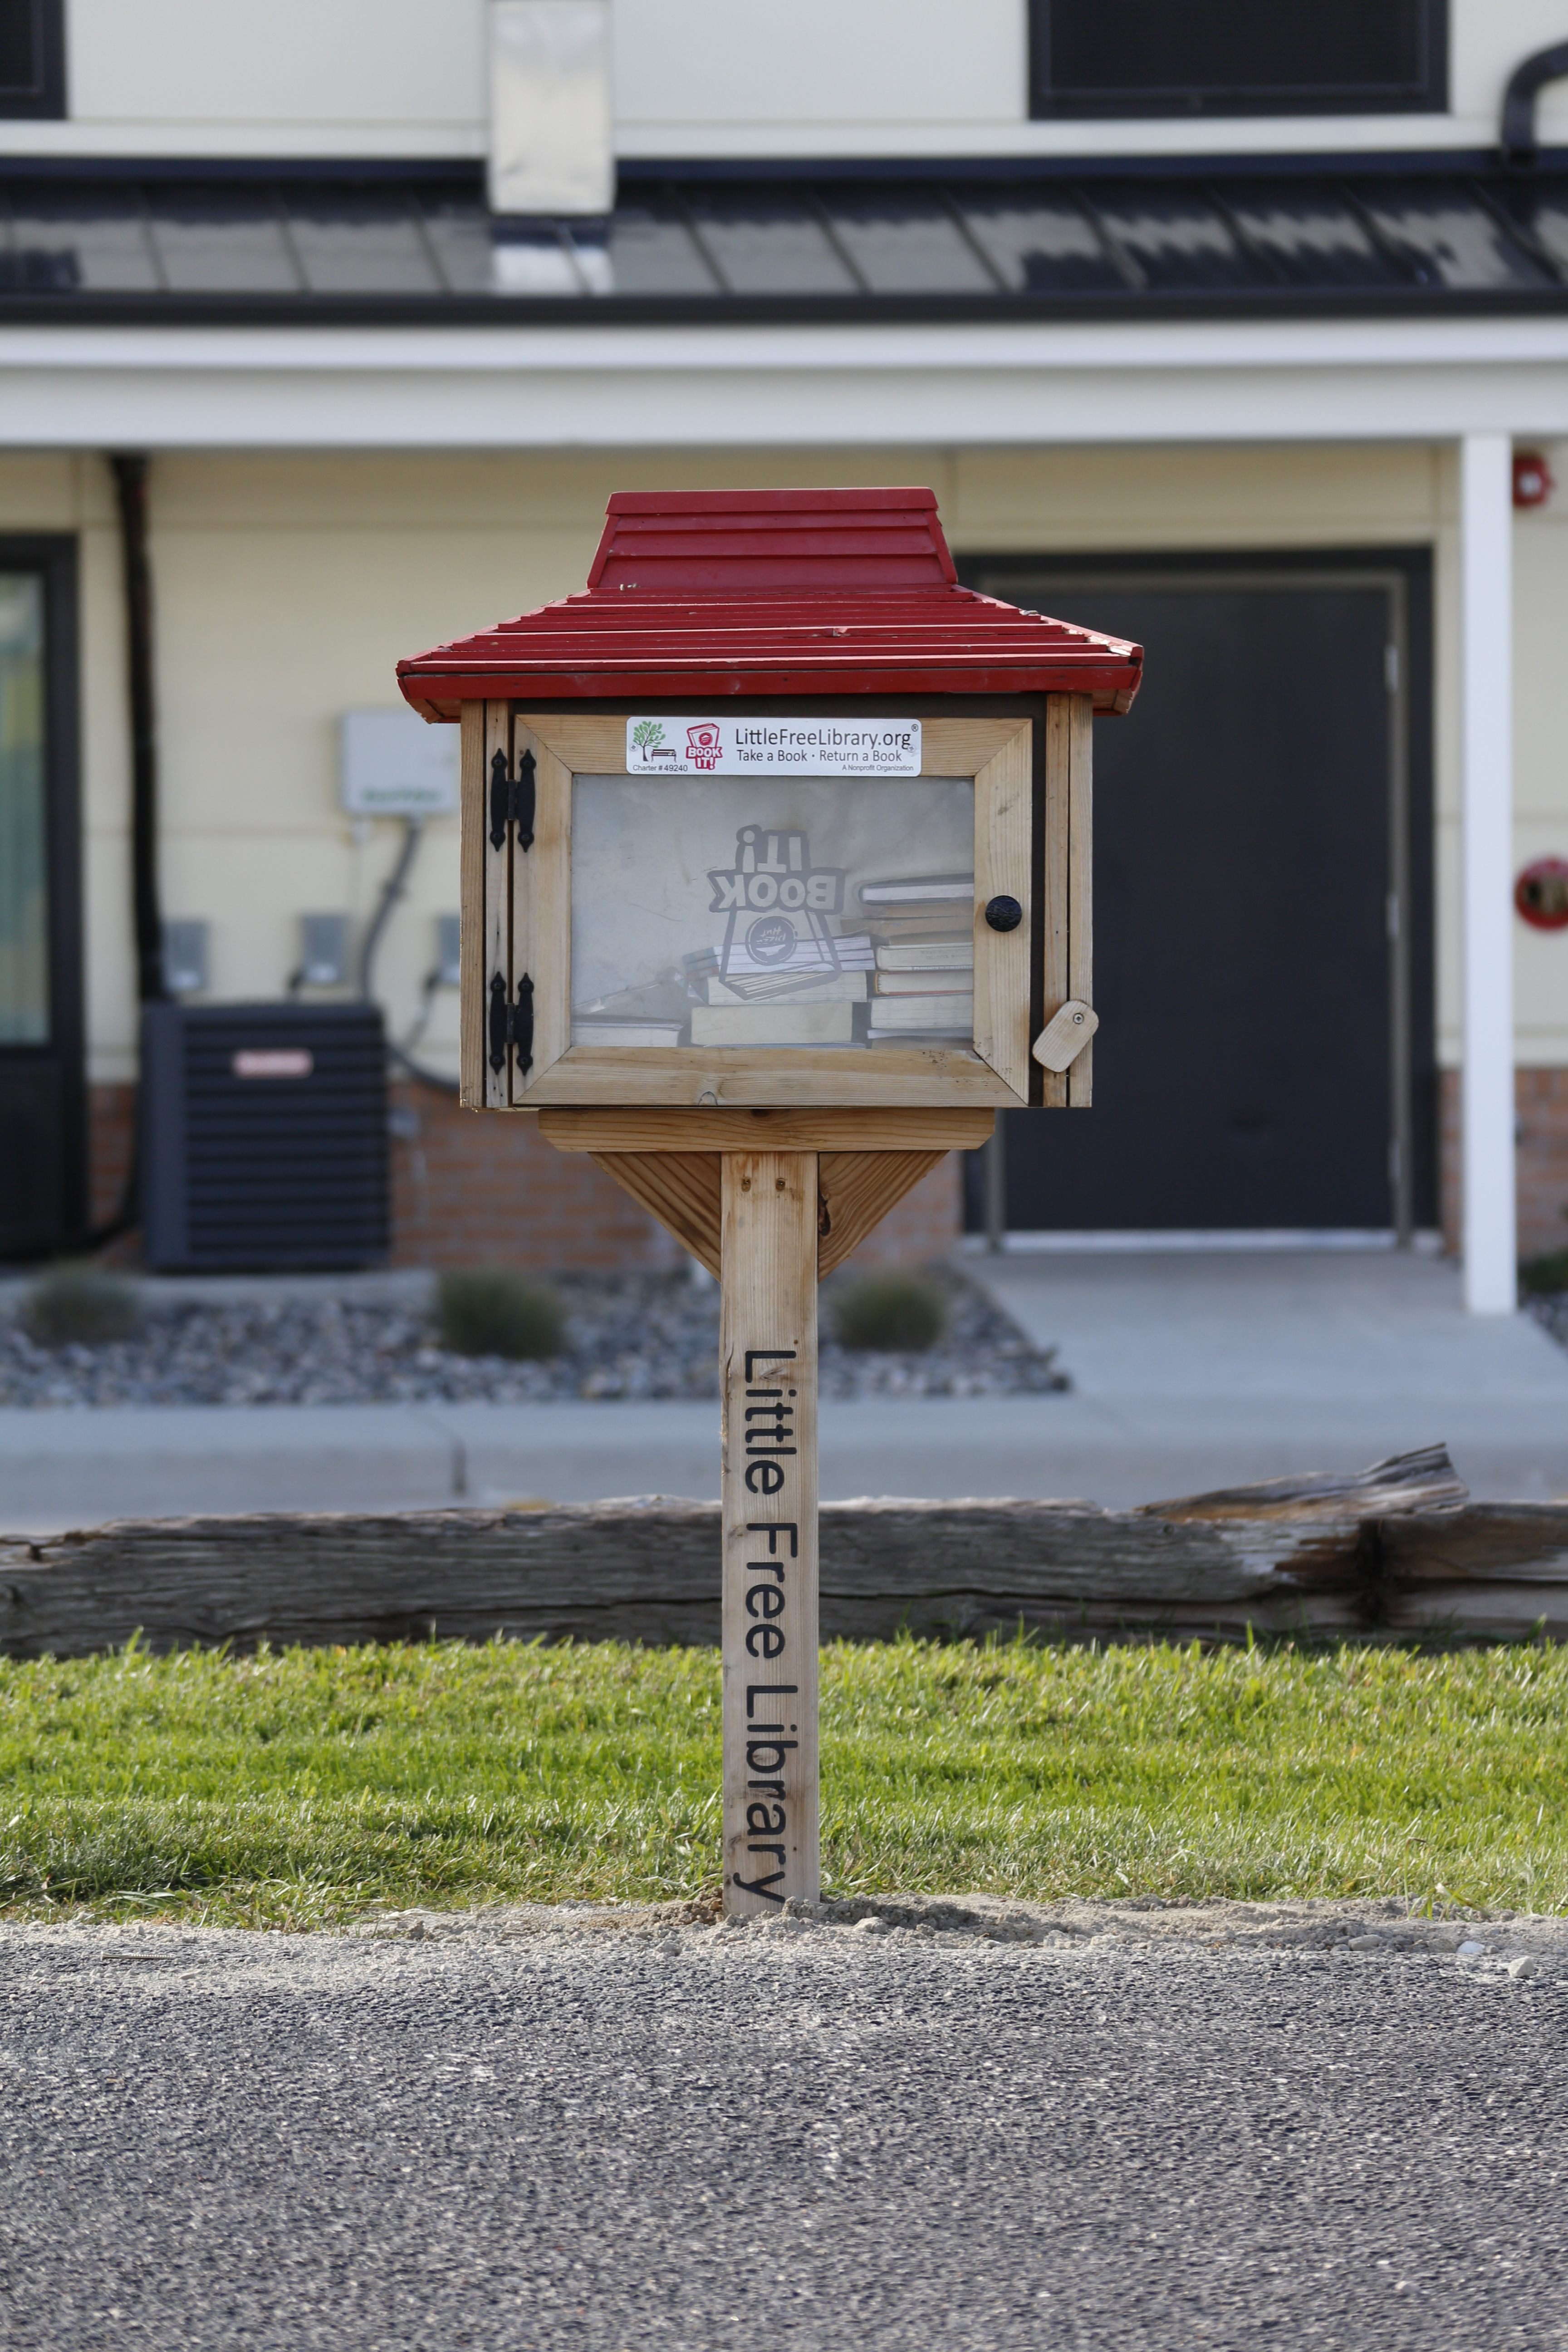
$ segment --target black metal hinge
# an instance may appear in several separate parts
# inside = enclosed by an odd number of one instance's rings
[[[525,1074],[531,1066],[533,1056],[533,982],[526,972],[519,981],[515,1003],[509,1001],[505,976],[497,971],[490,980],[489,1011],[489,1059],[491,1071],[499,1076],[505,1067],[508,1049],[515,1049],[519,1071]]]
[[[536,760],[531,750],[521,755],[517,777],[511,776],[507,753],[498,749],[491,757],[490,771],[489,837],[492,849],[503,848],[509,825],[516,825],[519,846],[527,852],[533,845],[536,802]]]

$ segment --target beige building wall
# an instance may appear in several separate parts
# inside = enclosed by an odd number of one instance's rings
[[[1455,465],[1446,449],[1408,446],[953,450],[360,456],[163,456],[154,460],[151,499],[163,779],[163,879],[165,913],[212,924],[214,994],[275,996],[295,968],[299,913],[339,908],[366,921],[402,837],[395,824],[350,822],[338,805],[337,723],[345,709],[394,704],[396,658],[583,585],[608,494],[618,488],[915,481],[931,484],[954,549],[970,552],[1310,548],[1429,543],[1436,557],[1439,1057],[1457,1063],[1458,993]],[[118,540],[107,467],[95,456],[0,459],[0,529],[74,531],[81,547],[90,1076],[100,1082],[132,1075],[134,1024],[127,866],[128,761]],[[1568,852],[1568,495],[1517,521],[1517,856]],[[458,908],[456,823],[431,825],[409,895],[389,930],[378,971],[397,1033],[413,1018],[434,948],[434,916]],[[1529,1066],[1568,1066],[1568,940],[1516,929],[1519,1059]],[[456,1003],[441,994],[424,1046],[437,1065],[455,1066]]]

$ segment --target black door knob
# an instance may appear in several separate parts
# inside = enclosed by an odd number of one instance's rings
[[[984,917],[988,926],[998,932],[1011,931],[1019,926],[1023,919],[1023,908],[1016,898],[1006,895],[998,895],[988,901],[984,909]]]

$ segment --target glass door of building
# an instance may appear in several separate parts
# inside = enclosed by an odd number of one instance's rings
[[[85,1227],[84,1085],[80,973],[79,839],[76,763],[75,565],[72,541],[0,540],[0,1259],[28,1257],[68,1245]]]

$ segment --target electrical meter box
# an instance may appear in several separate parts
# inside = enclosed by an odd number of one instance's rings
[[[399,665],[402,693],[425,718],[461,724],[463,1100],[477,1110],[556,1107],[971,1108],[1088,1104],[1091,1087],[1091,725],[1095,714],[1125,711],[1140,684],[1140,648],[973,593],[960,584],[929,489],[617,494],[584,593]]]

